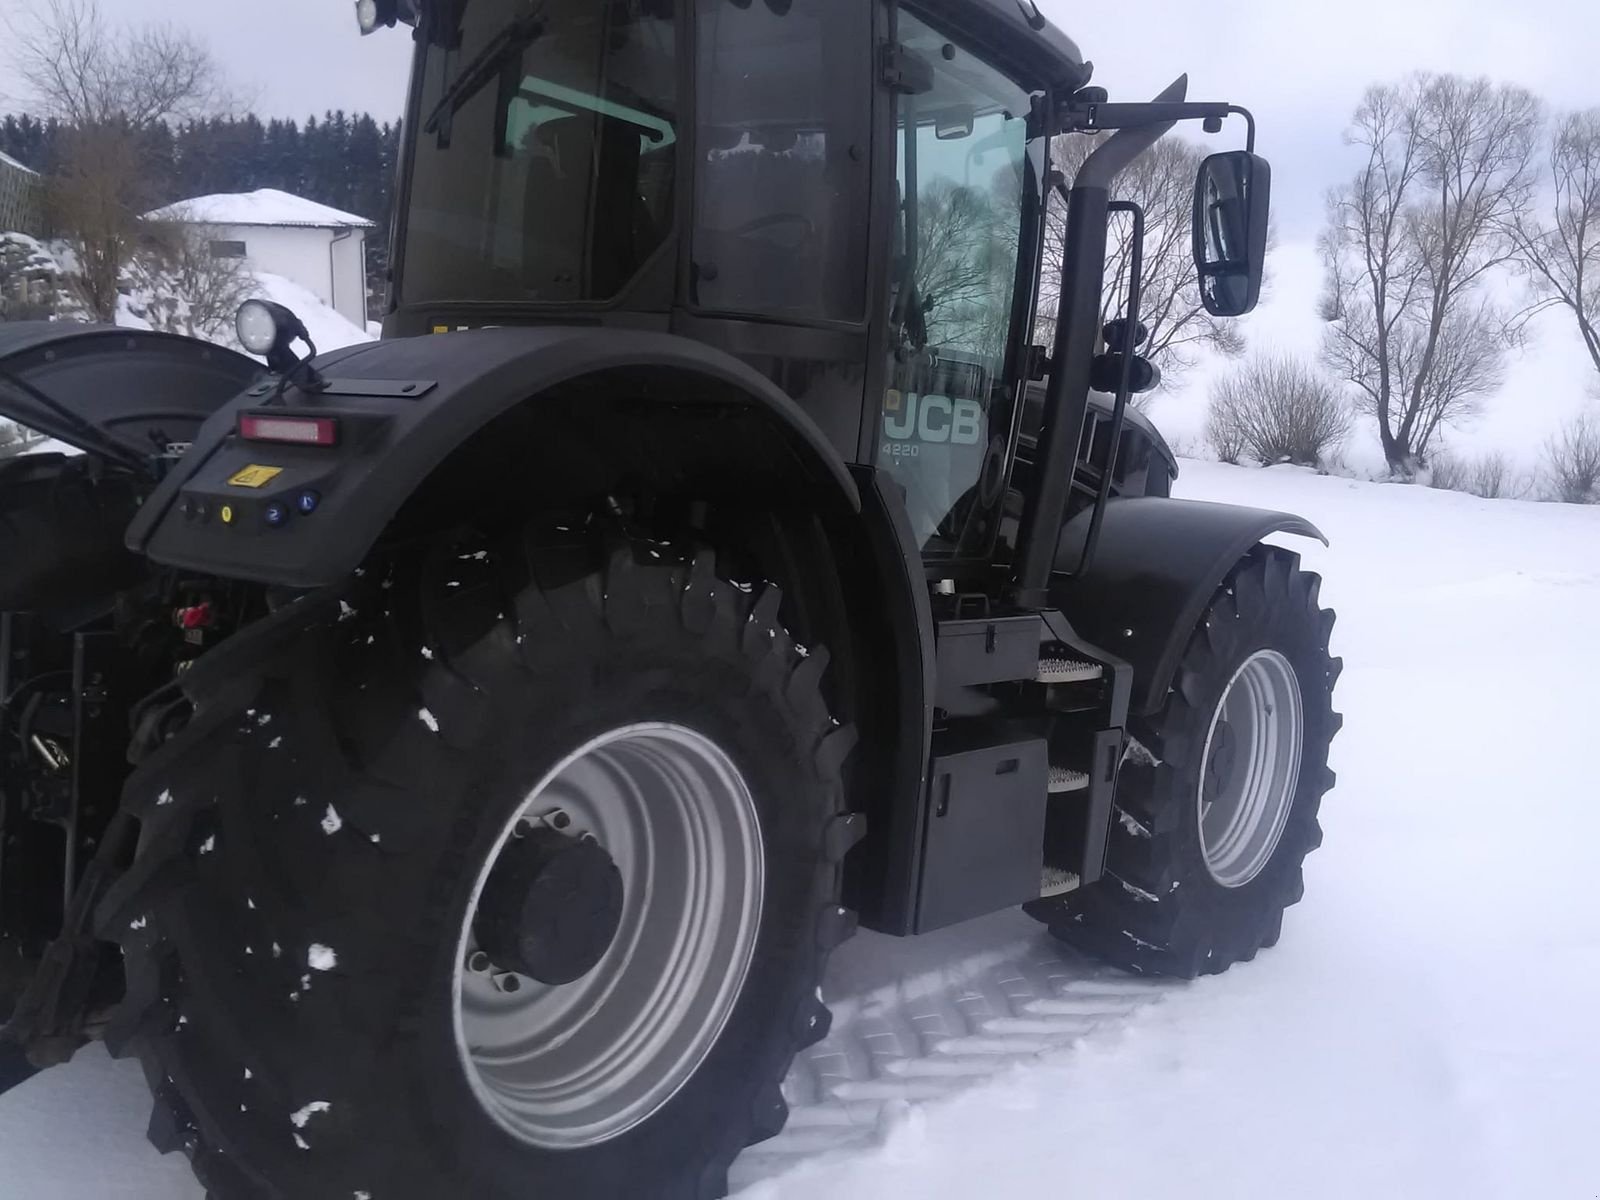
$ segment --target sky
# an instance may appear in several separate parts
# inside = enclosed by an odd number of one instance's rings
[[[1322,220],[1322,194],[1352,169],[1340,135],[1365,86],[1420,68],[1486,75],[1531,86],[1558,108],[1600,104],[1592,62],[1600,37],[1600,8],[1590,0],[1546,0],[1535,8],[1496,0],[1339,0],[1339,4],[1281,0],[1146,0],[1137,6],[1038,0],[1046,14],[1073,37],[1097,68],[1094,81],[1121,99],[1148,99],[1183,71],[1191,76],[1190,97],[1233,101],[1253,109],[1260,125],[1259,150],[1274,162],[1276,220],[1280,239],[1311,240]],[[405,31],[391,30],[364,40],[357,35],[350,0],[222,0],[106,0],[105,10],[128,22],[165,21],[192,32],[213,47],[238,92],[253,97],[259,114],[302,117],[332,108],[370,111],[382,118],[400,114],[410,47]],[[0,107],[11,107],[22,90],[9,66],[0,60]],[[14,19],[42,0],[0,0],[0,16]],[[1230,148],[1241,135],[1231,128],[1211,141]]]

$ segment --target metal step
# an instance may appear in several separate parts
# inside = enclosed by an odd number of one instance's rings
[[[1040,898],[1047,898],[1064,894],[1075,890],[1082,885],[1078,874],[1046,864],[1042,870],[1040,892]]]
[[[1102,678],[1105,669],[1099,664],[1074,660],[1062,657],[1044,657],[1039,662],[1036,677],[1037,682],[1049,684],[1058,684],[1093,681]]]
[[[1070,793],[1087,789],[1090,783],[1089,774],[1064,767],[1052,765],[1049,769],[1048,780],[1048,790],[1050,794]]]

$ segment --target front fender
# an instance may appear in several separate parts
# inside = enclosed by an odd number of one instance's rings
[[[1293,514],[1216,503],[1162,498],[1131,498],[1108,503],[1096,556],[1088,572],[1080,577],[1057,576],[1050,589],[1051,599],[1083,637],[1131,663],[1135,672],[1130,712],[1149,716],[1161,707],[1184,648],[1220,584],[1237,563],[1265,536],[1282,532],[1328,541],[1314,525]],[[1056,559],[1060,567],[1078,562],[1093,510],[1084,510],[1063,528]]]
[[[292,389],[278,415],[333,415],[341,421],[341,445],[332,448],[242,442],[234,433],[239,412],[267,406],[272,397],[260,387],[247,391],[208,421],[179,469],[163,483],[128,531],[128,545],[159,562],[209,573],[301,588],[332,584],[356,567],[411,496],[451,455],[493,421],[552,390],[598,378],[621,380],[639,400],[669,395],[673,404],[758,407],[781,428],[787,451],[809,477],[857,512],[861,496],[840,457],[805,411],[769,380],[726,353],[676,335],[614,328],[548,326],[476,330],[386,341],[328,354],[314,363],[330,386],[318,394]],[[288,505],[291,518],[275,528],[262,519],[272,503]],[[318,497],[314,515],[295,514],[295,500],[310,492]],[[528,475],[538,475],[538,461],[529,461]],[[267,469],[242,476],[248,466]]]

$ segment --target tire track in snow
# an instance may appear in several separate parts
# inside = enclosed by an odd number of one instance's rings
[[[734,1165],[729,1182],[734,1193],[779,1175],[817,1155],[865,1151],[882,1144],[910,1107],[948,1099],[1040,1057],[1069,1051],[1084,1038],[1124,1026],[1139,1010],[1184,987],[1182,983],[1138,978],[1098,965],[1057,942],[1021,914],[1004,914],[988,923],[1004,922],[1010,934],[992,946],[945,946],[942,960],[936,934],[924,949],[899,958],[934,958],[931,968],[914,963],[901,977],[873,985],[871,965],[891,946],[916,945],[865,933],[837,954],[827,998],[835,1016],[829,1038],[798,1056],[783,1087],[791,1113],[780,1136],[747,1149]]]

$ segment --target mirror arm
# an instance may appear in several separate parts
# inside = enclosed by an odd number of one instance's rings
[[[1159,124],[1168,129],[1178,121],[1201,120],[1206,122],[1207,132],[1218,132],[1224,118],[1233,115],[1243,116],[1247,127],[1247,152],[1255,153],[1256,124],[1253,114],[1244,107],[1224,102],[1189,102],[1185,100],[1187,76],[1183,76],[1152,102],[1101,102],[1072,100],[1057,109],[1058,132],[1096,133],[1111,130],[1133,130]]]
[[[1256,136],[1256,123],[1253,114],[1245,107],[1229,104],[1227,108],[1228,113],[1242,116],[1246,120],[1247,133],[1246,152],[1255,154]]]
[[[1109,188],[1114,179],[1170,130],[1179,118],[1175,116],[1170,119],[1153,118],[1121,127],[1088,157],[1074,181],[1074,187]],[[1112,108],[1147,111],[1186,108],[1214,108],[1222,106],[1188,105],[1180,103],[1186,94],[1188,82],[1187,74],[1178,78],[1150,103],[1142,104],[1089,106],[1090,110]]]

